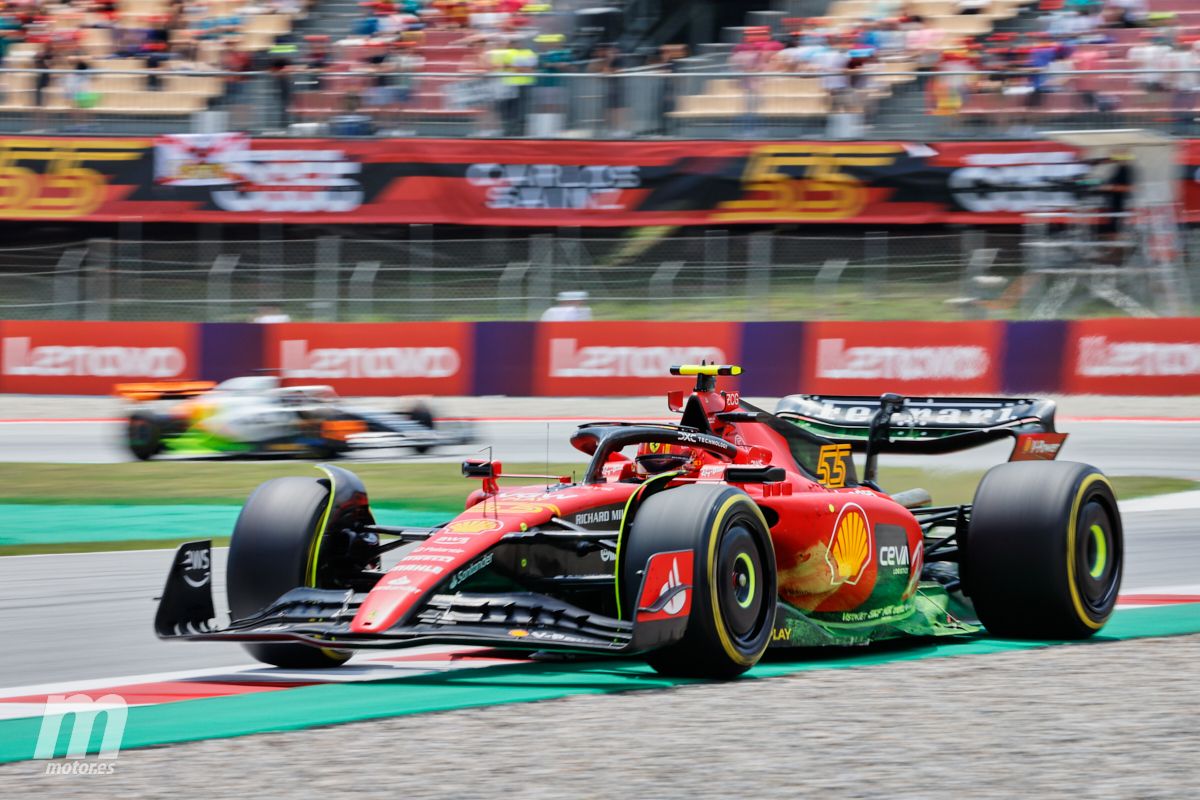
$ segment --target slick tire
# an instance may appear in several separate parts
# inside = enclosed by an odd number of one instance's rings
[[[329,480],[286,476],[265,482],[253,492],[240,513],[231,539],[227,565],[227,592],[231,615],[234,620],[255,614],[286,592],[297,587],[319,585],[312,573],[320,527],[329,498]],[[285,668],[323,668],[340,666],[350,658],[347,652],[295,643],[246,643],[242,645],[257,661]]]
[[[655,553],[689,549],[693,552],[693,575],[680,577],[693,588],[685,636],[675,643],[647,654],[646,661],[659,673],[671,676],[730,680],[759,662],[770,641],[777,605],[777,577],[774,551],[766,521],[750,496],[730,486],[694,484],[670,489],[648,497],[637,510],[618,559],[625,566],[620,585],[623,616],[634,619],[647,560]]]
[[[1114,492],[1107,478],[1092,466],[1070,462],[1014,462],[996,466],[986,474],[977,489],[966,539],[962,544],[961,577],[963,589],[971,599],[979,619],[991,634],[1012,638],[1079,639],[1090,637],[1103,627],[1113,611],[1120,587],[1123,565],[1123,532]]]
[[[153,414],[146,412],[134,412],[129,419],[127,427],[127,440],[130,451],[139,460],[149,460],[163,451],[162,437],[163,427],[160,420]]]
[[[429,406],[422,403],[417,403],[409,409],[406,413],[411,420],[427,428],[432,430],[435,426],[433,414]]]

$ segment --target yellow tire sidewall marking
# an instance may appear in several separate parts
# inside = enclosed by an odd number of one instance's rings
[[[760,651],[749,658],[737,650],[726,627],[720,611],[718,585],[716,573],[716,551],[720,528],[730,509],[740,503],[749,507],[762,524],[764,531],[770,531],[760,510],[748,496],[739,493],[732,496],[722,503],[715,516],[710,530],[706,573],[709,579],[709,589],[714,627],[724,650],[731,660],[740,665],[753,665],[769,645],[770,637],[766,638]]]
[[[1080,621],[1093,630],[1099,630],[1104,624],[1105,620],[1095,621],[1088,615],[1076,583],[1075,546],[1078,533],[1078,515],[1083,499],[1093,484],[1100,483],[1112,490],[1111,484],[1103,474],[1095,473],[1086,477],[1077,491],[1071,510],[1066,547],[1068,575],[1068,585],[1073,605]]]

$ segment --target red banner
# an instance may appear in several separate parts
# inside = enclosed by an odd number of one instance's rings
[[[533,394],[548,396],[587,396],[654,395],[681,388],[681,378],[669,376],[669,366],[688,363],[737,363],[740,347],[740,324],[730,322],[696,323],[614,322],[541,323],[537,329]],[[737,378],[722,379],[722,388],[737,389]]]
[[[604,226],[807,223],[904,224],[1018,224],[1027,211],[1076,205],[1070,186],[1092,170],[1073,148],[1052,142],[840,142],[491,140],[392,140],[252,139],[239,134],[195,134],[143,139],[0,137],[0,158],[9,165],[11,190],[0,195],[0,219],[174,222],[250,222],[380,224],[437,223],[490,226]],[[1186,218],[1200,220],[1199,145],[1190,141],[1181,148],[1180,178]]]
[[[277,369],[290,384],[329,384],[343,395],[398,396],[417,394],[464,395],[470,394],[473,351],[472,324],[455,322],[408,323],[288,323],[267,326],[264,338],[264,362],[267,369]]]
[[[887,391],[905,394],[990,395],[1000,392],[1002,375],[1004,324],[1000,322],[934,322],[899,321],[882,323],[846,322],[814,322],[806,326],[802,391],[821,394],[851,394],[874,395]]]
[[[199,366],[198,326],[190,323],[156,322],[106,322],[6,321],[0,324],[0,390],[13,393],[57,394],[111,394],[116,383],[198,378]]]
[[[1069,394],[1164,395],[1200,395],[1200,318],[1180,319],[1105,319],[1076,321],[1069,324],[1063,361],[1062,392]]]

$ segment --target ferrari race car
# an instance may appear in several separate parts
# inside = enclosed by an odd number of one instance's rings
[[[236,522],[226,565],[230,624],[218,627],[213,609],[210,541],[191,542],[178,548],[156,613],[155,632],[164,639],[241,641],[260,662],[292,668],[338,666],[357,649],[450,643],[595,655],[638,655],[664,675],[730,679],[757,663],[768,647],[858,644],[891,638],[978,634],[1055,639],[1088,638],[1104,625],[1116,603],[1123,565],[1122,523],[1110,482],[1091,465],[1053,461],[1066,436],[1055,432],[1053,402],[1015,399],[929,399],[791,396],[771,414],[715,387],[717,376],[739,374],[738,367],[702,365],[672,368],[672,374],[697,376],[694,391],[668,394],[678,424],[599,422],[580,426],[570,441],[591,460],[582,479],[505,474],[497,461],[467,460],[462,473],[481,482],[456,518],[428,529],[376,525],[363,484],[347,470],[323,465],[324,478],[286,477],[264,483],[252,494]],[[970,506],[935,506],[920,488],[890,495],[876,484],[876,456],[887,452],[944,453],[1007,437],[1015,438],[1013,460],[987,472]],[[381,567],[386,552],[412,545],[391,568]],[[503,478],[538,479],[538,484],[501,489]],[[852,452],[865,452],[864,474],[859,478]]]
[[[116,393],[135,403],[128,416],[127,443],[136,458],[146,461],[164,452],[194,455],[242,455],[265,456],[294,455],[334,458],[350,450],[403,447],[424,453],[438,446],[464,444],[473,440],[469,426],[461,424],[450,430],[438,428],[429,409],[421,404],[400,413],[379,413],[343,407],[333,389],[327,386],[283,386],[275,376],[247,376],[220,382],[173,382],[117,385]]]

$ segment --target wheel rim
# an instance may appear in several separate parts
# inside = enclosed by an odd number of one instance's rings
[[[717,565],[717,590],[719,604],[727,627],[733,638],[743,643],[754,639],[761,629],[764,603],[762,558],[754,535],[742,525],[736,524],[724,532],[720,545],[720,554]]]
[[[1097,499],[1092,498],[1081,507],[1076,525],[1076,578],[1081,597],[1087,609],[1095,614],[1103,614],[1114,598],[1120,575],[1120,551],[1117,531],[1107,507]]]
[[[129,431],[129,439],[132,444],[138,446],[150,444],[151,438],[151,427],[145,420],[134,420],[130,422]]]

